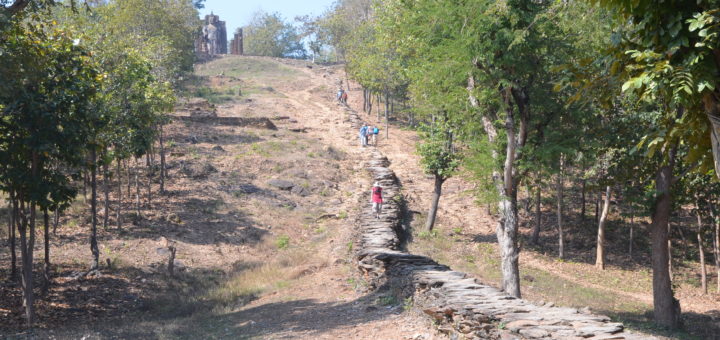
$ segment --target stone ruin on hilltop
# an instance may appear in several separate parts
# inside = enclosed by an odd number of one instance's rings
[[[197,54],[201,56],[214,56],[220,54],[227,54],[228,44],[227,38],[226,21],[220,21],[219,16],[212,14],[206,15],[200,36],[198,36],[195,42],[195,49]]]

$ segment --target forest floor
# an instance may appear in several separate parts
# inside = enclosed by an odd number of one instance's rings
[[[359,201],[368,199],[369,180],[360,163],[368,149],[360,148],[356,130],[352,132],[334,98],[339,83],[345,76],[340,66],[320,66],[298,61],[229,56],[196,66],[196,77],[189,81],[188,97],[202,97],[216,105],[216,119],[197,98],[179,106],[172,123],[165,128],[168,168],[167,193],[160,196],[157,176],[148,181],[145,159],[140,164],[141,217],[136,217],[134,174],[122,174],[123,226],[116,227],[117,177],[111,179],[109,227],[99,229],[102,268],[99,276],[81,277],[90,260],[88,202],[81,194],[64,217],[51,243],[55,278],[49,293],[38,300],[38,328],[23,331],[18,288],[8,278],[9,259],[4,239],[0,243],[0,338],[108,339],[117,338],[195,339],[199,338],[316,339],[444,339],[431,322],[406,303],[391,296],[367,292],[352,262],[353,230]],[[708,338],[720,333],[720,294],[701,295],[694,276],[696,263],[678,262],[676,287],[690,333],[668,334],[650,327],[651,279],[644,237],[639,237],[635,256],[631,261],[625,254],[624,228],[620,223],[610,225],[609,267],[604,271],[595,270],[590,254],[594,254],[592,223],[570,218],[568,229],[569,257],[563,261],[556,261],[552,211],[544,212],[543,247],[522,246],[521,273],[524,299],[592,309],[649,332],[680,339],[689,337]],[[475,205],[469,182],[458,176],[446,182],[435,233],[413,232],[409,247],[412,252],[430,255],[440,262],[495,283],[500,278],[493,219],[484,207]],[[416,134],[391,121],[388,140],[383,125],[378,147],[389,159],[403,186],[414,231],[422,228],[433,181],[421,172],[415,151]],[[277,126],[236,124],[222,117],[265,118]],[[168,244],[177,248],[175,276],[167,274]],[[349,93],[351,106],[361,112],[361,94],[356,84]],[[361,114],[369,122],[376,123],[376,115]],[[38,244],[36,258],[41,259],[42,244]],[[128,197],[128,178],[133,184]],[[153,197],[148,203],[148,187]]]

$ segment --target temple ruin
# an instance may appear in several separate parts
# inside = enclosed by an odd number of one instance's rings
[[[226,22],[220,20],[218,16],[211,13],[210,15],[206,15],[201,35],[196,39],[195,46],[196,51],[199,55],[214,56],[220,54],[227,54],[227,39]]]
[[[231,49],[230,53],[234,55],[242,55],[244,54],[243,47],[243,31],[240,27],[234,35],[234,37],[231,41],[230,46],[231,44]]]

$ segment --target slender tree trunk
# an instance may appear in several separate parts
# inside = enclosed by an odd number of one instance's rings
[[[48,210],[46,207],[43,212],[44,232],[44,278],[42,290],[42,295],[46,294],[49,288],[51,279],[50,270],[51,265],[50,260],[50,240],[49,219],[49,215]]]
[[[386,135],[386,140],[389,139],[389,93],[387,90],[385,93],[385,119],[386,127],[385,131]]]
[[[651,226],[653,281],[654,318],[656,323],[664,327],[674,329],[678,328],[680,319],[680,305],[673,295],[669,265],[670,257],[668,246],[669,234],[669,222],[672,206],[671,185],[673,180],[674,152],[671,152],[670,163],[659,168],[656,177],[656,187],[657,197],[654,203]]]
[[[595,200],[595,222],[596,224],[599,223],[600,209],[600,202],[602,199],[602,193],[598,193],[598,195]]]
[[[668,238],[667,242],[668,256],[668,263],[667,263],[669,274],[670,279],[672,282],[674,278],[673,271],[673,251],[671,235],[672,233],[672,226],[671,222],[668,222]]]
[[[127,184],[127,188],[126,193],[127,191],[128,200],[131,200],[132,191],[132,180],[131,167],[130,160],[126,158],[125,162],[125,166],[127,175],[127,180],[128,180]]]
[[[381,100],[380,93],[377,93],[376,96],[376,102],[378,107],[377,108],[376,113],[377,117],[376,118],[376,122],[380,124],[381,120],[380,114],[381,116],[380,106]]]
[[[10,277],[13,281],[17,276],[17,266],[16,241],[15,229],[16,222],[15,215],[16,217],[15,210],[13,207],[13,202],[15,202],[14,194],[12,190],[10,190],[10,199],[8,203],[9,218],[8,231],[8,242],[10,251],[11,265],[10,263],[11,268]]]
[[[595,266],[603,271],[605,268],[606,257],[605,248],[605,227],[608,216],[611,196],[611,186],[607,185],[606,188],[605,198],[603,207],[602,212],[598,226],[597,242],[596,251],[596,261]]]
[[[429,212],[425,227],[426,231],[432,231],[434,226],[440,198],[443,184],[445,180],[442,176],[436,174],[434,177],[434,190],[433,195]]]
[[[711,214],[712,222],[713,227],[714,225],[713,244],[713,252],[716,268],[716,292],[720,294],[720,221],[717,216],[714,204],[712,202],[708,202],[709,208]]]
[[[21,221],[18,226],[18,230],[20,235],[22,263],[22,279],[23,301],[27,326],[32,327],[35,315],[34,304],[33,260],[35,239],[36,215],[36,202],[32,201],[29,202],[30,208],[30,216],[29,223],[25,211],[25,202],[26,198],[23,192],[19,196],[20,201]],[[36,180],[38,176],[39,158],[37,152],[33,151],[31,155],[31,174],[33,179]]]
[[[103,186],[104,198],[103,229],[108,229],[110,210],[110,200],[109,195],[110,189],[109,170],[109,166],[105,159],[103,159]]]
[[[118,181],[118,185],[117,189],[118,193],[116,213],[116,220],[117,228],[120,229],[122,225],[122,204],[123,200],[122,193],[122,179],[121,164],[121,160],[118,158],[116,161],[117,167]]]
[[[347,70],[347,68],[343,68],[344,70],[345,75],[345,79],[347,86],[347,91],[350,91],[351,89],[348,75]],[[343,58],[343,59],[347,60],[344,58]]]
[[[97,270],[99,267],[99,250],[97,240],[97,225],[98,223],[97,216],[97,160],[95,146],[90,148],[91,167],[90,165],[91,173],[91,226],[90,245],[92,257],[92,263],[91,261],[90,271]]]
[[[367,106],[368,104],[368,108],[367,112],[369,116],[370,115],[372,114],[373,103],[372,99],[372,94],[369,89],[367,95],[368,99],[368,101]]]
[[[584,177],[581,182],[581,220],[584,221],[586,217],[586,183],[587,181]]]
[[[32,327],[35,312],[34,308],[33,258],[35,235],[34,206],[30,210],[30,223],[25,212],[24,194],[20,194],[20,221],[18,225],[18,229],[20,238],[22,271],[21,279],[23,298],[23,306],[25,309],[25,316],[28,327]]]
[[[564,259],[564,245],[563,222],[563,200],[564,182],[563,178],[564,164],[564,158],[562,153],[560,157],[560,162],[559,171],[557,179],[557,217],[559,249],[559,258]]]
[[[365,88],[363,88],[363,112],[367,112],[367,89]]]
[[[701,283],[703,294],[707,295],[708,291],[707,282],[707,271],[705,261],[705,255],[703,241],[703,226],[699,200],[696,196],[696,215],[698,227],[697,232],[698,249],[699,253],[701,274]]]
[[[54,212],[53,217],[54,221],[53,222],[53,235],[56,235],[57,233],[57,228],[59,224],[60,215],[61,213],[59,208],[57,208]]]
[[[163,124],[159,124],[159,134],[160,156],[160,194],[164,194],[165,192],[166,165],[165,151],[164,146],[164,137]]]
[[[390,96],[390,115],[393,115],[395,118],[395,111],[394,109],[395,105],[395,101],[392,96],[391,98]]]
[[[147,195],[148,205],[147,209],[152,211],[152,174],[153,170],[152,167],[154,163],[155,162],[148,157],[148,161],[150,162],[147,168],[146,167],[147,175]]]
[[[140,170],[139,163],[139,159],[135,157],[135,175],[136,197],[136,214],[137,218],[140,218],[141,214],[141,200],[140,195],[139,174]]]
[[[82,170],[83,180],[83,201],[86,205],[87,201],[87,193],[88,177],[87,172],[86,170]]]
[[[535,225],[532,234],[532,240],[531,238],[533,244],[538,245],[539,243],[539,237],[541,229],[541,205],[542,201],[541,192],[541,187],[538,181],[535,196]]]
[[[634,206],[631,201],[630,206],[630,225],[629,246],[629,257],[631,257],[631,259],[633,254],[634,224]]]

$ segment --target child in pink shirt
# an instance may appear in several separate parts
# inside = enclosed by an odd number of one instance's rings
[[[382,210],[382,205],[383,201],[382,196],[382,187],[380,187],[379,182],[375,182],[372,188],[372,207],[377,219],[379,219],[381,208]]]

